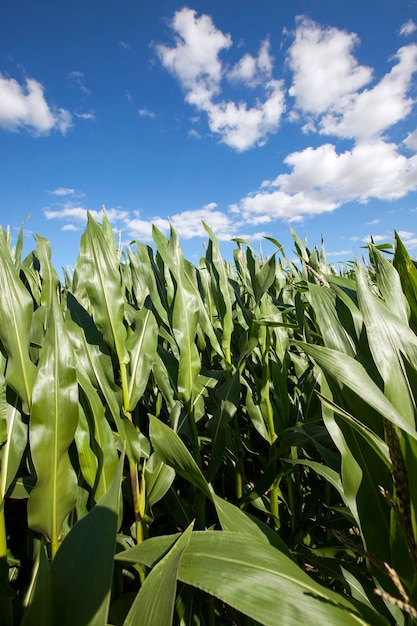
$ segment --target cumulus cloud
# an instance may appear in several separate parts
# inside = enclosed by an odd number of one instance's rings
[[[310,146],[289,154],[282,160],[288,171],[262,183],[258,189],[248,194],[230,208],[232,212],[251,224],[265,224],[273,220],[300,221],[307,217],[331,212],[349,202],[367,203],[371,199],[390,201],[396,200],[417,189],[417,157],[404,152],[403,147],[417,153],[417,131],[412,132],[401,142],[395,143],[388,138],[392,127],[409,116],[413,110],[414,100],[411,95],[413,74],[417,71],[417,46],[413,44],[402,47],[390,59],[391,69],[376,83],[372,68],[360,64],[353,53],[360,42],[356,35],[336,28],[328,28],[302,17],[297,19],[295,31],[286,55],[286,62],[291,72],[289,94],[293,99],[293,108],[287,116],[288,121],[299,126],[304,132],[315,133],[318,140],[324,135],[345,139],[351,142],[351,147],[340,149],[332,140]],[[254,75],[254,61],[248,62],[247,76]]]
[[[287,156],[285,162],[291,169],[290,174],[281,174],[273,181],[265,181],[258,191],[242,199],[233,211],[241,212],[244,219],[252,223],[264,223],[274,219],[281,219],[291,221],[301,221],[303,217],[332,211],[347,202],[354,201],[365,203],[370,199],[393,200],[403,197],[410,191],[417,189],[417,157],[407,158],[399,152],[396,145],[379,138],[371,142],[358,143],[350,150],[339,154],[333,144],[325,144],[316,148],[310,147]]]
[[[326,28],[306,18],[298,18],[294,40],[288,51],[287,60],[289,67],[293,73],[292,84],[288,93],[294,98],[296,107],[306,113],[320,114],[340,104],[343,99],[355,93],[372,79],[372,68],[359,65],[352,53],[359,40],[355,34],[334,28]]]
[[[248,53],[243,56],[227,74],[227,78],[232,82],[241,83],[254,87],[268,80],[272,77],[273,63],[273,59],[270,53],[270,41],[267,39],[262,42],[257,58]]]
[[[266,39],[262,44],[256,58],[247,53],[232,69],[228,71],[219,54],[233,46],[230,34],[225,34],[215,27],[210,17],[206,15],[198,17],[193,9],[183,8],[175,13],[171,26],[174,32],[175,46],[158,45],[156,49],[161,62],[170,73],[177,78],[185,93],[185,99],[187,103],[194,106],[200,111],[206,113],[210,130],[220,137],[220,141],[239,152],[264,143],[269,135],[277,131],[284,109],[284,82],[272,79],[272,58],[269,51],[269,43]],[[253,88],[261,86],[263,91],[263,99],[258,98],[253,106],[244,101],[227,100],[221,98],[222,82],[226,78],[234,84],[239,83]]]
[[[413,98],[407,96],[413,74],[417,71],[417,45],[413,44],[400,49],[394,57],[399,61],[390,72],[384,76],[378,84],[374,87],[352,95],[339,106],[337,111],[332,111],[321,119],[321,132],[341,137],[361,139],[378,135],[409,115],[412,109],[414,102]]]
[[[7,78],[0,74],[0,127],[10,131],[17,131],[23,128],[30,130],[36,136],[47,134],[52,130],[58,130],[64,135],[72,124],[71,114],[67,110],[50,106],[45,99],[42,84],[32,78],[26,78],[24,86],[12,78]]]

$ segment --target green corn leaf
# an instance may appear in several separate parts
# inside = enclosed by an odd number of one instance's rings
[[[273,283],[275,279],[276,273],[276,261],[275,254],[272,254],[267,260],[258,271],[255,272],[253,278],[253,287],[255,298],[256,303],[258,304],[266,291],[270,288]]]
[[[161,460],[157,452],[154,452],[149,458],[146,464],[145,473],[146,497],[146,503],[150,510],[153,506],[153,505],[160,501],[171,486],[174,480],[176,474],[174,469]]]
[[[411,426],[415,426],[415,402],[413,397],[403,359],[406,358],[417,372],[417,338],[408,325],[401,320],[400,307],[395,315],[385,303],[370,292],[364,271],[357,262],[356,267],[359,306],[363,315],[369,347],[378,370],[384,383],[384,394],[408,422]]]
[[[173,468],[179,474],[197,487],[211,499],[211,493],[208,484],[200,469],[178,435],[169,427],[155,417],[150,414],[150,436],[152,444],[161,459]]]
[[[52,606],[52,599],[50,569],[48,561],[45,547],[42,542],[39,546],[38,554],[34,565],[34,574],[27,601],[28,605],[22,622],[22,626],[54,626]]]
[[[36,369],[29,356],[30,332],[33,313],[33,301],[20,279],[18,272],[13,262],[4,237],[0,235],[0,339],[8,357],[6,373],[6,381],[22,399],[24,412],[28,415],[30,407],[33,383],[35,378]]]
[[[28,510],[29,526],[47,536],[52,541],[52,555],[56,552],[63,522],[75,505],[77,490],[77,479],[68,454],[69,445],[73,442],[78,420],[78,390],[74,354],[64,324],[56,294],[53,298],[44,342],[39,363],[37,376],[33,389],[33,401],[30,419],[30,428],[29,435],[32,458],[37,477],[37,482],[29,497]]]
[[[51,262],[51,248],[48,240],[38,235],[35,236],[37,247],[36,254],[40,262],[42,275],[41,305],[46,307],[48,310],[51,306],[51,302],[53,297],[53,293],[56,289],[59,283],[59,278]]]
[[[75,270],[78,282],[82,284],[87,294],[91,304],[94,321],[101,332],[107,344],[115,350],[120,363],[128,363],[129,357],[126,347],[126,330],[123,322],[124,310],[124,302],[119,265],[115,247],[109,245],[108,237],[89,213],[87,227],[81,238],[80,251]]]
[[[319,324],[320,328],[326,347],[341,351],[355,358],[356,351],[354,341],[347,331],[346,326],[340,317],[340,303],[333,290],[324,288],[313,283],[309,283],[309,293],[316,318]]]
[[[236,413],[239,404],[240,396],[240,373],[237,369],[230,378],[225,381],[216,391],[216,396],[219,400],[219,405],[214,415],[210,420],[208,424],[208,429],[212,438],[212,452],[208,475],[209,483],[213,480],[219,468],[223,458],[226,441],[226,427],[233,418]]]
[[[16,475],[22,460],[23,455],[27,445],[28,439],[28,429],[27,424],[23,421],[21,412],[17,405],[17,397],[15,404],[5,403],[6,414],[5,418],[6,434],[0,449],[0,506],[2,506],[3,500],[7,493]]]
[[[287,556],[267,543],[263,539],[252,536],[249,541],[246,534],[233,532],[199,531],[192,533],[188,547],[184,550],[178,570],[178,579],[187,584],[205,591],[265,626],[276,626],[278,622],[290,626],[298,626],[308,618],[308,623],[324,626],[346,626],[387,625],[387,621],[368,607],[357,603],[355,607],[346,597],[329,590],[314,581]],[[149,540],[116,556],[117,560],[134,563],[139,562],[151,567],[173,543],[172,535]]]
[[[325,347],[294,341],[293,343],[297,345],[305,352],[314,359],[327,375],[357,394],[361,399],[381,415],[406,432],[413,438],[417,440],[417,432],[401,414],[397,410],[370,377],[363,366],[352,358],[340,352]]]
[[[397,232],[395,232],[395,251],[393,260],[393,264],[399,275],[403,292],[407,300],[409,308],[409,323],[414,332],[417,333],[417,270],[408,253]]]
[[[77,359],[77,377],[80,388],[79,420],[75,436],[80,467],[87,484],[91,487],[96,501],[104,495],[113,479],[118,463],[118,457],[113,433],[108,422],[105,417],[105,411],[98,395]]]
[[[143,626],[171,626],[173,617],[177,583],[177,575],[182,556],[189,543],[193,524],[191,524],[178,539],[169,551],[153,568],[145,580],[122,626],[135,626],[139,623]],[[162,589],[164,594],[159,594]]]
[[[130,358],[129,365],[130,377],[128,389],[129,403],[129,410],[133,411],[145,391],[157,349],[158,339],[158,325],[154,315],[150,308],[145,308],[135,313],[133,331],[129,337],[126,345]]]
[[[227,362],[231,363],[231,338],[233,330],[232,303],[232,299],[230,293],[229,277],[227,273],[225,263],[221,256],[219,244],[213,232],[209,226],[203,222],[203,225],[210,238],[206,256],[206,264],[210,272],[212,284],[211,283],[212,293],[222,325],[222,346]]]
[[[54,613],[54,626],[106,626],[111,592],[114,553],[115,553],[124,454],[122,454],[115,476],[108,490],[96,506],[72,528],[59,549],[51,569],[53,609]]]
[[[402,288],[400,277],[393,264],[389,261],[385,257],[376,246],[369,243],[370,255],[375,266],[375,273],[378,286],[385,303],[392,313],[400,318],[404,324],[408,324],[409,307]]]

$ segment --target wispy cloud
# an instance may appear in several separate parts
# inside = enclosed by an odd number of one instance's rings
[[[71,86],[75,86],[80,89],[83,93],[87,95],[91,95],[91,91],[86,87],[84,73],[80,71],[72,71],[66,74]]]
[[[155,118],[155,113],[148,109],[148,108],[145,107],[138,110],[138,115],[141,117],[147,117],[153,119]]]
[[[83,192],[75,190],[74,188],[64,187],[58,187],[53,190],[47,192],[49,193],[49,194],[60,197],[66,196],[70,196],[80,198],[84,196],[85,195]]]
[[[26,78],[24,85],[12,78],[7,78],[0,74],[0,128],[11,131],[18,131],[22,129],[27,129],[35,136],[45,135],[56,129],[64,135],[72,125],[72,117],[67,109],[50,106],[45,99],[42,84],[32,78]]]
[[[401,36],[408,36],[415,32],[417,28],[417,27],[413,20],[411,19],[410,19],[402,25],[399,32]]]
[[[95,113],[92,111],[88,112],[84,112],[82,113],[76,112],[74,112],[74,114],[77,118],[81,119],[94,121],[95,119]]]

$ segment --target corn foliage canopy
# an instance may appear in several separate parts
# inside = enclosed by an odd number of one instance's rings
[[[90,214],[74,269],[61,280],[52,265],[49,241],[37,235],[35,249],[22,260],[22,232],[12,248],[9,231],[0,230],[0,622],[2,626],[176,626],[197,625],[333,626],[417,624],[417,269],[397,234],[393,248],[369,244],[366,257],[337,268],[327,264],[324,246],[312,250],[293,233],[297,261],[291,260],[275,239],[276,253],[261,259],[246,241],[236,240],[232,263],[223,260],[215,234],[206,226],[208,246],[197,267],[185,259],[174,228],[168,238],[154,227],[153,247],[133,241],[124,252],[118,251],[107,215],[99,225]]]

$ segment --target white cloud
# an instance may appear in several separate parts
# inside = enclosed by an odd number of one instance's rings
[[[175,47],[160,45],[156,48],[160,59],[165,68],[176,77],[184,90],[186,102],[207,114],[210,130],[220,136],[221,141],[237,151],[243,151],[266,142],[268,135],[277,131],[284,108],[284,91],[283,82],[272,79],[272,58],[269,52],[269,43],[266,39],[262,44],[257,57],[246,54],[228,73],[219,56],[221,52],[231,47],[232,40],[229,34],[224,34],[215,27],[210,17],[206,15],[197,18],[195,10],[184,8],[176,12],[171,24],[175,34]],[[222,82],[224,78],[252,87],[256,87],[261,84],[265,92],[264,100],[257,100],[254,106],[250,106],[247,102],[217,99],[221,94]]]
[[[348,250],[343,250],[330,252],[326,251],[326,257],[345,257],[352,254],[352,250],[346,249]]]
[[[50,107],[44,98],[43,87],[39,82],[31,78],[26,78],[24,87],[14,79],[9,79],[0,74],[0,127],[12,131],[16,131],[22,128],[26,128],[32,131],[34,135],[48,134],[51,130],[55,129],[65,134],[71,125],[71,115],[66,109]]]
[[[67,203],[58,209],[45,209],[44,214],[47,220],[61,220],[73,223],[74,222],[81,224],[85,224],[87,220],[87,215],[88,209],[80,206],[75,206],[71,203]],[[123,223],[128,217],[129,213],[112,207],[111,209],[106,210],[107,216],[112,224],[122,221]],[[103,215],[103,211],[90,210],[91,215],[97,220],[100,221]]]
[[[328,144],[295,152],[287,156],[284,162],[292,168],[290,174],[281,174],[273,181],[265,181],[258,191],[243,198],[234,210],[241,212],[244,219],[253,223],[264,223],[274,219],[300,221],[303,217],[332,211],[347,202],[354,201],[365,203],[371,198],[377,198],[383,200],[394,200],[404,196],[410,191],[417,189],[417,157],[407,158],[399,152],[395,144],[384,142],[381,138],[371,142],[358,143],[352,150],[338,154],[334,145]]]
[[[229,240],[235,235],[234,228],[234,223],[228,216],[217,209],[217,203],[211,202],[200,208],[176,213],[168,218],[162,218],[158,216],[154,216],[147,220],[141,218],[138,212],[131,213],[117,208],[106,209],[106,214],[113,227],[123,231],[123,234],[136,239],[146,241],[152,241],[152,224],[168,234],[171,223],[182,239],[189,239],[195,237],[207,238],[207,234],[202,225],[202,221],[207,222],[220,240]],[[44,214],[47,220],[54,220],[66,222],[61,229],[67,231],[77,230],[86,225],[88,209],[68,202],[58,208],[49,208],[44,210]],[[103,215],[103,211],[90,210],[91,215],[100,222]]]
[[[359,43],[358,37],[354,34],[334,28],[323,28],[311,20],[304,18],[298,18],[295,39],[288,52],[288,64],[293,73],[293,81],[288,93],[295,98],[296,107],[306,113],[320,114],[337,105],[344,98],[356,92],[371,80],[372,76],[371,68],[360,66],[352,53],[353,48]]]
[[[231,81],[237,83],[241,82],[251,87],[261,84],[267,79],[272,78],[273,59],[270,54],[270,44],[268,38],[262,42],[257,58],[248,53],[245,54],[227,74],[227,78]]]
[[[210,203],[199,209],[188,210],[174,214],[167,219],[158,217],[154,217],[148,220],[144,220],[137,216],[136,218],[125,220],[125,227],[128,234],[134,238],[148,241],[152,240],[152,224],[168,234],[171,223],[181,239],[189,239],[195,237],[207,238],[207,233],[204,229],[202,222],[208,223],[219,240],[230,240],[234,235],[233,230],[234,228],[232,220],[225,214],[220,211],[216,210],[217,206],[216,203]]]
[[[403,143],[409,149],[415,151],[417,151],[417,129],[416,131],[410,132],[407,136]]]
[[[80,230],[80,226],[77,226],[73,224],[66,224],[60,229],[63,231],[76,231]]]
[[[387,242],[390,237],[386,235],[376,235],[370,234],[362,239],[363,242],[367,243],[371,243],[372,240],[375,243]]]
[[[414,236],[414,232],[401,230],[402,231],[398,231],[398,236],[399,234],[400,238],[405,240],[410,239]]]
[[[414,23],[412,19],[410,19],[402,25],[399,32],[401,36],[408,36],[412,34],[417,28],[416,24]]]
[[[407,97],[407,92],[410,88],[412,75],[417,71],[417,45],[413,44],[400,49],[395,56],[399,63],[374,87],[352,95],[335,110],[330,112],[321,119],[321,132],[347,138],[365,138],[379,135],[384,131],[409,115],[415,102],[411,97]]]
[[[72,195],[75,193],[75,189],[72,188],[68,188],[60,187],[54,190],[49,192],[50,193],[53,195],[59,196]]]
[[[404,244],[408,249],[412,249],[417,248],[417,237],[416,237],[414,232],[401,230],[397,233]]]
[[[138,110],[138,115],[141,117],[147,117],[153,119],[155,118],[155,113],[149,110],[149,109],[145,107]]]
[[[91,112],[79,113],[75,112],[74,114],[77,118],[94,121],[95,120],[95,116],[94,112],[90,111]]]

